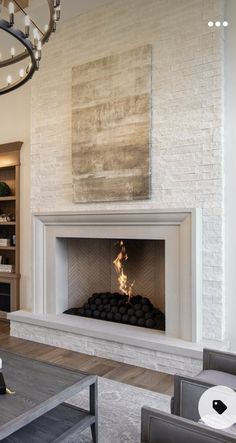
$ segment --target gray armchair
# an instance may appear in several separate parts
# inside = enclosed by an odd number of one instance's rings
[[[226,442],[236,443],[236,435],[231,433],[221,432],[202,425],[198,422],[200,418],[198,411],[198,403],[200,398],[204,391],[213,386],[218,385],[222,385],[227,386],[236,391],[236,354],[204,349],[203,354],[203,370],[195,377],[187,377],[176,375],[174,379],[174,396],[171,402],[171,410],[172,414],[168,414],[152,409],[145,407],[142,409],[141,430],[141,443],[228,443]]]
[[[203,369],[196,377],[187,377],[176,375],[174,379],[174,396],[171,402],[171,412],[176,415],[196,421],[200,419],[198,411],[198,403],[200,398],[204,391],[213,386],[218,385],[224,385],[236,391],[236,354],[206,349],[203,350]]]
[[[145,407],[142,409],[141,422],[141,443],[216,443],[236,443],[236,439],[234,436],[220,432],[186,419]]]

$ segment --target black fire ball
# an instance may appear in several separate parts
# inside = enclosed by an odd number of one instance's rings
[[[165,316],[159,309],[155,308],[149,299],[140,295],[132,296],[129,301],[128,296],[117,293],[108,293],[94,293],[82,307],[78,308],[72,308],[64,312],[65,314],[74,315],[98,319],[120,323],[133,325],[152,329],[165,330]]]

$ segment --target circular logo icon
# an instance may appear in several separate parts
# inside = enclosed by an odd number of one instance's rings
[[[236,393],[231,389],[225,386],[215,386],[208,389],[204,392],[199,401],[198,408],[199,413],[202,422],[206,425],[216,429],[226,429],[230,427],[236,423]]]

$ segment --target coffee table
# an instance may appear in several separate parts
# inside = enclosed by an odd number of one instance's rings
[[[66,369],[54,364],[49,364],[30,358],[21,356],[4,350],[0,350],[0,357],[3,361],[3,373],[7,387],[16,391],[15,395],[0,395],[0,441],[7,443],[54,443],[69,442],[71,438],[76,436],[90,425],[94,443],[98,442],[97,407],[97,377],[75,370]],[[85,410],[64,402],[87,387],[89,392],[89,409]]]

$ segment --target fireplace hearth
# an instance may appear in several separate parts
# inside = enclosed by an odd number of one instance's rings
[[[165,330],[165,316],[159,309],[154,306],[148,298],[140,295],[132,296],[131,299],[128,295],[124,295],[117,293],[94,293],[82,307],[78,308],[71,308],[65,311],[64,314],[74,315],[91,318],[114,322],[149,328],[152,329]]]

